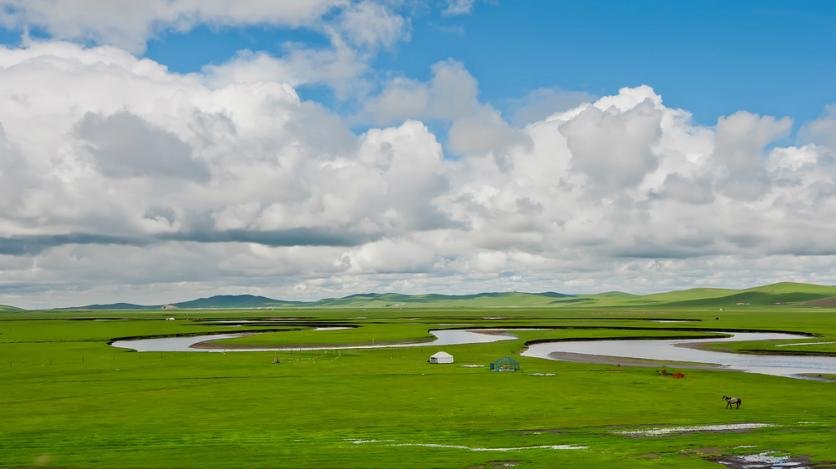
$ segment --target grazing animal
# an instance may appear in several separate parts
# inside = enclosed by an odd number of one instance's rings
[[[740,409],[739,408],[742,403],[742,399],[738,397],[723,396],[723,400],[727,401],[726,402],[726,408],[730,408],[734,405],[736,409]]]

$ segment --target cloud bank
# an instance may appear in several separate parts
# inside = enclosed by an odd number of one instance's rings
[[[33,21],[59,37],[104,40],[135,50],[161,24],[185,29],[198,22],[260,20],[300,25],[337,8],[329,24],[332,50],[289,49],[285,56],[245,53],[196,73],[181,74],[120,48],[55,41],[31,42],[22,47],[0,47],[0,302],[32,307],[106,301],[164,302],[224,291],[261,293],[276,297],[313,298],[363,291],[452,292],[499,290],[599,291],[619,288],[640,291],[709,284],[736,286],[787,279],[836,283],[836,128],[832,106],[816,121],[796,124],[785,118],[736,112],[707,127],[693,123],[687,110],[672,108],[649,86],[626,87],[603,98],[544,89],[522,100],[515,118],[480,100],[478,81],[463,64],[449,59],[434,64],[427,82],[397,76],[364,91],[359,113],[347,117],[300,97],[295,88],[304,83],[322,82],[338,90],[364,73],[362,54],[391,46],[408,31],[408,21],[379,4],[331,2],[269,2],[225,16],[226,2],[146,2],[134,25],[111,38],[106,8],[95,24],[46,12],[47,2],[10,3],[0,21]],[[466,12],[473,2],[450,2],[450,15]],[[351,129],[358,119],[369,124],[361,133]]]

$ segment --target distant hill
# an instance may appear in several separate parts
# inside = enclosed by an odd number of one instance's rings
[[[301,307],[390,307],[413,306],[452,307],[458,306],[478,307],[546,306],[564,301],[573,301],[574,296],[553,292],[533,293],[511,292],[483,293],[467,295],[445,295],[439,294],[409,295],[393,293],[374,293],[356,294],[338,298],[330,298],[311,302],[279,300],[261,296],[247,295],[221,295],[169,304],[178,309],[237,309],[260,308]],[[142,310],[161,309],[165,305],[142,305],[126,303],[116,303],[80,306],[60,309],[73,310]]]
[[[814,307],[836,307],[836,286],[784,282],[745,289],[699,288],[644,295],[613,291],[596,294],[572,295],[553,292],[530,293],[520,292],[493,292],[463,295],[428,294],[412,295],[393,293],[364,293],[306,302],[281,300],[252,295],[221,295],[170,304],[177,309],[233,309],[298,307],[391,308],[426,307],[463,307],[478,308],[575,306],[580,307],[646,307],[657,306],[714,307],[787,304]],[[92,305],[63,309],[80,310],[140,310],[161,309],[164,305],[141,305],[125,303],[116,303],[107,305]]]
[[[452,295],[434,294],[408,295],[392,293],[377,294],[373,293],[349,295],[345,297],[325,299],[310,303],[307,305],[322,307],[330,306],[347,307],[367,307],[382,306],[386,307],[413,306],[452,307],[458,306],[471,307],[483,307],[544,306],[552,304],[558,301],[574,298],[573,296],[554,292],[533,293],[513,292],[492,292],[466,295]]]
[[[66,308],[60,309],[73,310],[157,310],[169,305],[179,309],[209,309],[213,308],[224,309],[239,309],[296,306],[303,306],[309,303],[302,302],[278,300],[265,297],[264,296],[244,295],[220,295],[164,305],[142,305],[126,303],[100,304]]]
[[[96,304],[79,307],[57,308],[59,309],[74,310],[74,309],[97,310],[130,310],[153,309],[159,309],[161,306],[148,306],[126,303],[115,303],[111,304]]]
[[[0,305],[0,311],[4,311],[8,312],[13,311],[24,311],[20,308],[14,307],[15,306],[4,305]]]
[[[202,298],[173,304],[176,308],[187,309],[218,308],[259,308],[270,307],[293,306],[304,306],[305,302],[277,300],[261,296],[247,295],[219,295],[206,298]]]
[[[816,301],[826,302],[836,297],[836,286],[831,286],[786,282],[782,282],[743,290],[733,290],[724,295],[711,296],[671,302],[667,305],[678,306],[739,306],[752,305],[809,304]]]
[[[692,289],[682,290],[645,295],[640,297],[644,302],[659,303],[668,303],[682,301],[716,298],[725,296],[735,294],[738,290],[717,288],[696,288]]]

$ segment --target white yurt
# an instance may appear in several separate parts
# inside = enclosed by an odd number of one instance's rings
[[[443,351],[439,351],[429,357],[428,362],[434,364],[449,364],[454,362],[454,357],[451,355]]]

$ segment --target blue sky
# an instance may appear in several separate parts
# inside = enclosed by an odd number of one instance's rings
[[[419,1],[401,7],[411,13],[410,38],[375,56],[371,65],[380,75],[399,74],[420,79],[428,78],[431,64],[448,57],[462,62],[479,81],[482,99],[503,110],[508,102],[539,88],[557,88],[600,96],[615,92],[619,87],[651,84],[669,105],[688,109],[699,123],[711,124],[720,116],[741,110],[807,121],[821,114],[825,105],[836,101],[836,86],[831,85],[836,74],[836,3],[827,1],[740,1],[704,0],[684,2],[655,0],[578,2],[577,1],[477,1],[470,15],[445,16]],[[319,47],[328,45],[328,39],[312,29],[268,26],[220,26],[203,24],[184,33],[165,31],[148,40],[145,55],[179,72],[199,71],[205,64],[226,62],[240,50],[262,51],[280,56],[287,41]],[[324,86],[300,87],[304,96],[335,105],[332,96]],[[19,44],[21,31],[17,27],[0,28],[0,43]],[[35,25],[31,30],[33,36],[50,36]]]
[[[836,3],[825,1],[741,1],[703,0],[686,2],[641,0],[584,2],[570,1],[505,1],[477,2],[471,15],[444,17],[436,10],[418,7],[412,19],[411,38],[378,55],[372,65],[381,74],[396,73],[420,79],[428,77],[431,64],[448,57],[461,61],[479,81],[482,98],[501,109],[507,101],[542,87],[555,87],[598,95],[613,93],[620,87],[648,84],[654,87],[669,105],[689,109],[700,123],[713,123],[717,117],[743,109],[757,113],[791,117],[800,122],[820,115],[825,105],[836,101]],[[328,41],[314,30],[269,27],[217,27],[202,25],[186,33],[164,33],[148,42],[147,56],[169,66],[174,71],[196,71],[208,63],[223,63],[241,49],[281,54],[283,43],[290,41],[322,46]],[[20,34],[7,30],[0,37],[5,43],[17,43]],[[328,92],[305,89],[307,96],[328,101]]]
[[[518,290],[577,293],[614,290],[645,292],[704,286],[741,287],[786,280],[836,284],[836,3],[825,1],[733,1],[288,0],[208,1],[171,0],[56,2],[49,0],[0,0],[0,304],[40,306],[112,302],[163,303],[220,293],[248,293],[292,299],[312,299],[360,292],[453,293]]]
[[[836,89],[831,82],[836,73],[836,3],[825,1],[740,1],[704,0],[685,2],[655,0],[578,2],[576,1],[478,1],[471,15],[446,17],[429,8],[416,7],[410,39],[379,55],[372,64],[378,71],[420,78],[428,76],[430,64],[449,57],[461,61],[479,79],[482,98],[501,108],[506,101],[542,87],[556,87],[599,95],[609,94],[626,85],[650,84],[673,106],[688,108],[699,122],[711,123],[719,116],[742,109],[806,121],[819,115],[825,104],[836,102]],[[149,41],[147,55],[176,71],[196,71],[206,64],[224,62],[241,49],[281,54],[283,42],[291,41],[320,46],[328,43],[323,36],[311,30],[259,26],[233,27],[201,26],[184,33],[166,32]],[[12,28],[0,29],[0,43],[17,44],[21,33]],[[327,93],[320,91],[309,95],[325,101]]]

